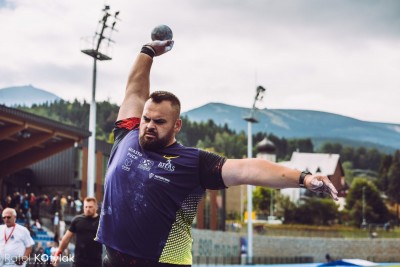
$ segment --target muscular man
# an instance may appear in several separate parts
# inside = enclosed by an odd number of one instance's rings
[[[22,226],[16,223],[16,219],[17,215],[16,210],[12,208],[5,208],[2,213],[2,218],[5,224],[0,226],[0,258],[1,256],[0,266],[25,266],[28,260],[34,244],[34,241],[31,237],[29,230]]]
[[[182,124],[180,117],[180,102],[176,96],[169,92],[159,91],[149,94],[150,83],[149,78],[154,56],[158,56],[172,49],[173,41],[155,41],[143,47],[137,58],[129,75],[124,99],[120,108],[114,132],[115,139],[105,180],[105,192],[99,228],[96,239],[106,246],[106,255],[103,261],[103,266],[188,266],[192,264],[191,248],[192,244],[191,233],[191,225],[196,213],[197,206],[206,189],[222,189],[232,186],[244,184],[282,188],[303,186],[314,191],[324,191],[337,199],[337,191],[327,177],[298,171],[263,159],[229,159],[195,148],[183,146],[177,142],[175,136],[180,131]]]
[[[101,267],[102,245],[95,241],[94,242],[99,223],[99,217],[97,211],[98,207],[97,200],[91,196],[84,199],[84,213],[73,218],[69,230],[66,231],[61,241],[56,254],[57,258],[53,259],[53,266],[56,266],[60,261],[60,257],[59,257],[66,248],[74,235],[76,236],[74,261],[73,266],[76,267],[94,267]]]

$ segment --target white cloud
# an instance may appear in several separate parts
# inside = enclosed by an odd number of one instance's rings
[[[184,111],[210,102],[219,102],[250,107],[254,98],[256,86],[260,84],[267,88],[265,105],[270,108],[295,108],[328,111],[365,120],[400,123],[398,114],[400,53],[398,49],[400,41],[400,16],[398,12],[400,5],[398,1],[370,0],[360,1],[350,0],[326,1],[308,0],[286,1],[272,0],[210,1],[162,0],[132,1],[114,0],[109,2],[112,12],[119,10],[122,21],[117,22],[118,32],[112,36],[116,43],[112,47],[112,61],[98,62],[97,100],[109,99],[117,103],[121,102],[129,69],[142,44],[150,41],[150,33],[153,27],[159,24],[168,24],[174,32],[175,46],[172,52],[155,59],[152,72],[152,88],[174,91],[181,99]],[[93,60],[79,51],[83,48],[80,38],[94,35],[104,2],[92,0],[16,0],[0,2],[0,25],[4,25],[2,34],[4,39],[0,46],[0,87],[29,84],[52,92],[66,99],[90,99],[91,91]]]

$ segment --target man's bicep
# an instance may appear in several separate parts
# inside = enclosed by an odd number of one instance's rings
[[[145,98],[140,98],[133,94],[131,94],[126,96],[122,103],[120,107],[117,119],[117,121],[128,118],[133,117],[141,118],[143,112],[144,104],[146,100]]]
[[[64,235],[63,239],[64,239],[68,242],[71,240],[75,233],[69,230],[67,230]]]
[[[227,159],[225,163],[222,168],[222,178],[224,182],[227,187],[243,184],[243,180],[244,176],[243,174],[245,170],[244,161],[240,159]]]

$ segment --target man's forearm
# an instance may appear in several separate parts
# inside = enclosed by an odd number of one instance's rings
[[[139,53],[133,66],[129,74],[126,89],[126,94],[136,94],[143,95],[147,98],[149,94],[150,82],[150,72],[153,61],[151,57],[143,53]]]
[[[69,240],[66,240],[63,238],[60,243],[59,247],[58,248],[58,252],[61,252],[62,253],[67,247],[69,243]]]
[[[73,233],[68,230],[67,231],[64,235],[62,239],[58,248],[58,252],[61,252],[62,253],[67,247],[70,241],[73,236]]]
[[[338,200],[338,192],[330,180],[328,176],[319,173],[313,174],[306,172],[302,173],[300,170],[292,169],[277,163],[262,159],[228,159],[222,167],[222,175],[225,185],[229,187],[235,185],[247,184],[259,186],[266,186],[272,188],[297,188],[302,187],[312,190],[310,191],[325,193],[331,196],[334,200]]]
[[[224,181],[227,186],[246,184],[261,186],[267,186],[271,188],[294,188],[299,187],[298,179],[301,172],[297,170],[289,168],[273,162],[261,159],[228,159],[223,168],[223,173]]]
[[[25,255],[25,257],[29,257],[30,254],[31,256],[32,248],[33,247],[29,247],[25,249],[24,257]]]
[[[117,120],[125,119],[129,117],[141,117],[145,101],[149,98],[150,84],[150,72],[153,60],[150,56],[142,53],[139,53],[129,75],[126,87],[125,96],[121,106],[119,112]]]
[[[141,51],[137,57],[129,74],[125,92],[125,96],[120,108],[117,119],[119,120],[131,117],[141,117],[145,102],[148,98],[150,94],[150,72],[154,56],[159,56],[171,50],[173,45],[173,40],[166,40],[164,41],[154,41],[143,46]]]

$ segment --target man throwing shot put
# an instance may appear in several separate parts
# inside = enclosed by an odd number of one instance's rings
[[[180,102],[174,94],[164,91],[156,91],[150,94],[150,72],[154,58],[171,50],[174,42],[171,40],[152,42],[144,46],[135,61],[128,77],[124,100],[120,108],[114,131],[115,141],[112,151],[105,180],[105,191],[100,220],[100,224],[96,240],[105,245],[106,255],[103,261],[103,267],[134,266],[190,266],[192,262],[191,250],[192,248],[191,225],[196,213],[197,206],[206,189],[223,189],[233,186],[245,184],[275,188],[289,188],[304,187],[316,192],[326,192],[336,199],[338,194],[328,177],[296,170],[262,159],[227,159],[218,155],[195,148],[186,147],[177,142],[175,137],[182,127],[180,116]]]

